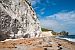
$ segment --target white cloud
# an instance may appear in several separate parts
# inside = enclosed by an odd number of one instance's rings
[[[38,9],[40,7],[34,7],[34,9]]]
[[[42,11],[41,14],[44,14],[46,12]]]
[[[36,1],[34,0],[29,0],[33,6],[34,5],[36,4]]]
[[[46,17],[48,18],[52,18],[56,17],[56,19],[63,20],[63,21],[67,21],[74,20],[75,18],[75,12],[73,11],[69,12],[60,12],[56,14]]]
[[[41,21],[41,25],[44,27],[48,28],[52,28],[53,30],[58,31],[66,30],[67,31],[71,29],[69,28],[71,28],[75,29],[75,12],[73,11],[69,11],[71,12],[59,12],[55,14],[48,16],[44,19],[39,20]]]
[[[46,8],[42,8],[41,11],[44,11],[45,9]]]
[[[43,8],[40,10],[41,14],[42,14],[46,13],[44,12],[45,8]]]
[[[28,0],[30,1],[32,5],[37,5],[35,4],[40,3],[40,0]]]

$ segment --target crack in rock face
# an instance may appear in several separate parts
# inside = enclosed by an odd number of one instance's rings
[[[0,0],[0,40],[8,38],[22,38],[20,37],[28,38],[39,37],[41,33],[41,29],[39,20],[38,20],[34,11],[33,8],[32,8],[30,3],[26,0]]]

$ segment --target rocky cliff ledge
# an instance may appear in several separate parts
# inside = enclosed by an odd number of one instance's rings
[[[39,20],[38,20],[34,11],[32,7],[31,6],[31,5],[28,0],[0,0],[0,39],[13,38],[20,38],[22,37],[26,38],[39,37],[41,32],[41,28],[39,22]]]

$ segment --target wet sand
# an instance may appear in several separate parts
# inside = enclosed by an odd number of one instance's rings
[[[75,50],[75,43],[73,42],[68,41],[54,38],[55,37],[41,37],[39,38],[28,38],[16,40],[10,40],[8,41],[0,42],[0,50]]]

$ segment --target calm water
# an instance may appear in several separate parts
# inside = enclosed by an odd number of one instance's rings
[[[69,41],[75,42],[75,35],[70,35],[66,36],[61,36],[55,38],[65,39]]]

